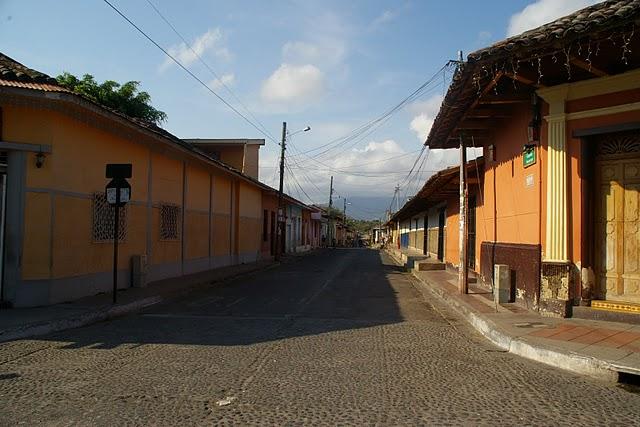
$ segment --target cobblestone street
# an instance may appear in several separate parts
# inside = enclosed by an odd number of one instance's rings
[[[149,424],[156,425],[228,424],[297,425],[414,425],[418,424],[529,425],[640,425],[640,396],[613,384],[606,384],[522,359],[496,349],[440,303],[426,298],[410,275],[401,272],[385,255],[373,250],[322,250],[315,255],[290,259],[280,267],[195,293],[139,314],[39,338],[0,344],[0,424],[91,425]]]

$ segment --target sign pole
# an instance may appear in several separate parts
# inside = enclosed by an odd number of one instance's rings
[[[118,265],[118,250],[119,230],[120,190],[121,189],[117,189],[116,194],[116,203],[114,207],[115,211],[114,216],[114,251],[113,274],[113,304],[116,304],[117,300],[117,287]]]
[[[132,164],[106,164],[106,178],[111,178],[111,181],[106,185],[105,192],[107,203],[114,207],[113,242],[114,246],[113,251],[114,255],[113,266],[113,291],[112,300],[113,304],[117,304],[118,258],[120,208],[131,200],[131,187],[126,178],[132,178]]]

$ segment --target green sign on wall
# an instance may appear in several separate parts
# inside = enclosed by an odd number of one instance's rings
[[[525,168],[530,166],[536,163],[536,152],[535,148],[529,148],[524,151],[523,156],[523,164]]]

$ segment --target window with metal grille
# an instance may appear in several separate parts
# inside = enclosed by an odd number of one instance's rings
[[[113,241],[115,213],[115,208],[108,203],[104,193],[94,193],[93,198],[93,213],[92,238],[94,242],[104,242]],[[127,208],[126,205],[120,208],[119,217],[119,241],[124,241],[126,238],[127,226]]]
[[[166,204],[160,205],[160,240],[179,240],[179,229],[181,209],[179,205]]]

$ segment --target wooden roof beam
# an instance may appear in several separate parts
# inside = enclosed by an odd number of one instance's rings
[[[531,78],[526,76],[522,73],[517,73],[505,72],[504,75],[509,78],[516,81],[520,82],[526,85],[531,86],[538,88],[541,88],[546,87],[542,84],[538,84],[536,80],[534,80]]]
[[[494,128],[495,124],[490,121],[486,120],[478,119],[465,119],[455,128],[461,130],[489,130]]]
[[[492,95],[488,95],[484,97],[479,100],[479,104],[486,105],[517,104],[515,103],[531,102],[531,95],[522,93],[516,94],[506,94]]]
[[[579,58],[572,56],[570,59],[570,63],[581,69],[590,73],[598,77],[602,77],[610,75],[609,73]]]

